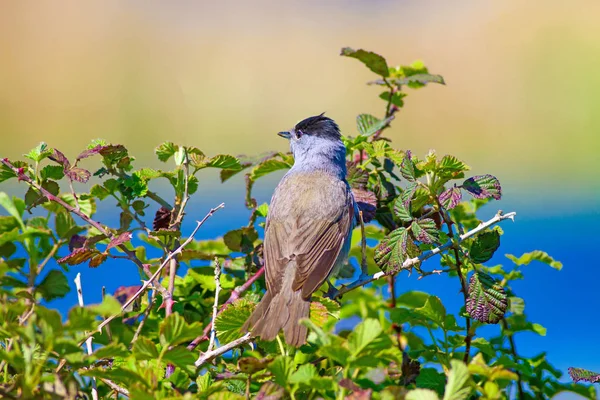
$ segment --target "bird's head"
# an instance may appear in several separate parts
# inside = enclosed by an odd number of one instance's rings
[[[343,147],[340,130],[335,121],[327,117],[322,114],[310,117],[303,120],[296,124],[294,128],[288,131],[278,133],[278,135],[290,140],[290,145],[293,155],[297,157],[302,154],[320,152],[326,151],[327,149]]]

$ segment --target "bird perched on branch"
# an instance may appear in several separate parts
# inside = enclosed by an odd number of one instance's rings
[[[242,328],[265,340],[273,340],[282,329],[288,344],[298,347],[306,342],[307,330],[298,320],[309,317],[311,295],[347,261],[351,235],[358,213],[351,189],[346,180],[346,152],[338,125],[331,119],[322,114],[302,120],[291,130],[277,134],[289,140],[295,163],[279,183],[272,197],[265,228],[264,249],[265,271],[267,291],[254,312]]]

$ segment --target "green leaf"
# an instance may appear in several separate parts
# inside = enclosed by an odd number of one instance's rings
[[[392,95],[391,103],[395,105],[400,108],[402,108],[404,104],[404,98],[407,94],[403,92],[399,91],[395,91]],[[387,102],[391,101],[390,100],[390,93],[389,91],[385,91],[379,95],[379,97]],[[380,82],[384,85],[386,85],[384,81],[380,80],[375,82]],[[371,83],[376,83],[374,82],[368,82]]]
[[[293,360],[289,357],[285,356],[279,356],[267,367],[273,376],[275,383],[276,383],[283,387],[287,387],[288,381],[294,370],[294,364]]]
[[[210,167],[224,169],[242,169],[239,159],[233,156],[229,155],[220,154],[213,157],[210,160],[207,164],[207,167]]]
[[[367,137],[372,135],[380,130],[386,126],[394,118],[392,117],[386,118],[381,120],[374,116],[369,114],[359,114],[356,118],[357,128],[358,132],[362,135]]]
[[[61,239],[68,239],[74,234],[80,232],[83,228],[78,227],[69,212],[62,210],[55,214],[55,224],[56,232]]]
[[[461,187],[475,197],[479,199],[492,198],[499,200],[501,197],[501,186],[497,178],[491,175],[487,174],[486,175],[474,176],[464,181]]]
[[[263,217],[267,217],[268,213],[269,205],[266,203],[264,203],[257,207],[256,212],[258,216]]]
[[[600,382],[600,374],[592,371],[581,368],[576,368],[570,367],[568,370],[569,374],[574,382],[578,382],[582,381],[591,383],[595,383]]]
[[[500,247],[500,233],[496,230],[491,230],[482,233],[476,236],[474,241],[472,244],[469,252],[469,256],[474,263],[484,263],[491,259],[495,252]]]
[[[446,155],[438,162],[437,169],[437,175],[442,178],[447,178],[454,179],[462,177],[462,173],[470,169],[466,164],[461,161],[456,157],[451,155]]]
[[[356,356],[383,333],[383,330],[379,321],[372,318],[368,318],[358,324],[350,334],[348,338],[349,348],[355,357]]]
[[[144,337],[139,336],[134,344],[133,349],[133,354],[137,360],[148,360],[157,359],[159,355],[158,351],[155,344],[150,340]]]
[[[405,399],[406,400],[437,400],[439,399],[438,395],[434,391],[427,389],[413,389],[406,394]]]
[[[468,296],[466,304],[466,311],[471,317],[482,322],[495,324],[499,322],[506,312],[508,305],[507,296],[503,287],[498,284],[492,277],[482,272],[476,271],[471,277],[468,289]]]
[[[414,312],[428,320],[432,321],[440,326],[444,326],[446,319],[446,310],[438,296],[430,296],[422,307],[414,309]]]
[[[221,344],[225,344],[241,337],[243,334],[240,330],[243,325],[250,316],[255,307],[254,304],[244,299],[239,299],[228,306],[224,311],[219,314],[215,320],[215,326],[217,337]]]
[[[40,170],[40,175],[43,181],[44,180],[59,180],[63,178],[64,176],[64,171],[63,167],[56,165],[48,165],[46,166]]]
[[[292,374],[289,379],[289,382],[293,384],[302,384],[309,385],[311,379],[315,378],[319,376],[316,367],[312,364],[304,364],[299,367],[297,371]]]
[[[201,335],[203,332],[203,328],[201,324],[197,322],[191,324],[187,324],[184,318],[179,313],[173,313],[162,321],[160,325],[160,343],[164,346],[173,346],[185,342],[190,341]]]
[[[411,308],[416,308],[423,307],[428,300],[430,296],[429,294],[424,292],[418,291],[410,291],[404,293],[397,297],[396,302],[398,305],[402,305]]]
[[[258,234],[256,230],[252,227],[246,227],[227,232],[223,238],[224,242],[231,251],[236,252],[242,252],[247,253],[251,252],[254,248],[253,244],[258,238]]]
[[[28,153],[24,155],[25,157],[30,159],[36,162],[40,162],[41,161],[45,158],[49,156],[53,153],[52,149],[49,149],[46,143],[42,142],[37,146],[37,147],[33,149]]]
[[[469,397],[472,390],[471,386],[467,384],[470,376],[467,366],[463,362],[456,360],[450,360],[451,368],[447,383],[443,400],[463,400]]]
[[[563,265],[561,262],[557,261],[550,256],[545,251],[536,250],[531,252],[522,254],[519,258],[507,253],[506,257],[513,261],[515,265],[519,266],[528,265],[533,261],[539,261],[546,264],[555,269],[560,270],[562,269]]]
[[[70,290],[69,284],[67,279],[63,272],[59,270],[51,270],[42,281],[35,289],[43,296],[44,300],[49,301],[56,298],[61,298],[65,296]]]
[[[22,210],[20,209],[15,201],[15,199],[11,199],[5,192],[0,192],[0,204],[9,214],[15,218],[23,230],[25,226],[22,219],[24,209]]]
[[[160,161],[165,162],[169,160],[177,151],[179,147],[171,142],[165,142],[159,146],[155,149],[155,153]]]
[[[405,203],[403,197],[398,197],[395,201],[393,210],[395,216],[399,219],[404,222],[408,222],[412,221],[412,215],[410,211],[410,207],[409,203]]]
[[[423,84],[432,83],[445,84],[444,78],[440,75],[428,74],[422,73],[424,74],[417,74],[409,76],[405,78],[397,79],[392,81],[393,84],[398,85],[406,85],[412,83],[419,83]]]
[[[421,368],[418,376],[416,379],[416,383],[419,388],[423,388],[430,389],[434,390],[437,394],[443,395],[444,389],[446,382],[446,376],[442,373],[433,368]]]
[[[253,181],[255,181],[261,177],[276,171],[291,168],[292,164],[287,160],[283,160],[271,158],[264,161],[255,166],[249,173],[249,178]]]
[[[111,343],[96,350],[91,354],[97,359],[103,359],[121,357],[125,357],[129,355],[129,352],[123,343]]]
[[[195,368],[194,363],[197,357],[193,352],[189,351],[186,347],[180,346],[171,349],[166,352],[163,356],[163,360],[169,362],[182,369],[189,372],[193,372]]]
[[[346,47],[341,49],[341,55],[357,59],[366,65],[370,70],[379,75],[385,78],[389,76],[389,72],[387,63],[384,57],[380,55],[373,52],[363,50],[363,49],[356,50]]]
[[[524,313],[525,304],[523,299],[518,297],[513,296],[509,298],[510,312],[514,314],[518,314],[520,315]]]

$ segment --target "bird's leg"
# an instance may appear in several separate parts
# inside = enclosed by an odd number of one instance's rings
[[[331,282],[328,277],[326,281],[327,282],[328,288],[327,293],[326,291],[325,296],[329,298],[334,299],[337,294],[338,290]]]
[[[366,246],[366,236],[363,216],[363,212],[359,210],[359,219],[361,227],[361,250],[362,254],[361,267],[361,278],[368,275],[368,270]]]

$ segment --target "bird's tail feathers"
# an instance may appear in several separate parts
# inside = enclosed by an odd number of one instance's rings
[[[273,340],[282,329],[284,332],[286,343],[293,346],[298,347],[302,345],[306,342],[307,332],[307,328],[299,323],[300,319],[309,317],[310,305],[310,301],[302,299],[301,290],[293,291],[291,287],[292,279],[287,279],[289,275],[293,277],[295,269],[289,264],[286,273],[282,283],[282,287],[280,291],[273,296],[268,290],[255,310],[242,329],[248,331],[266,341]]]

